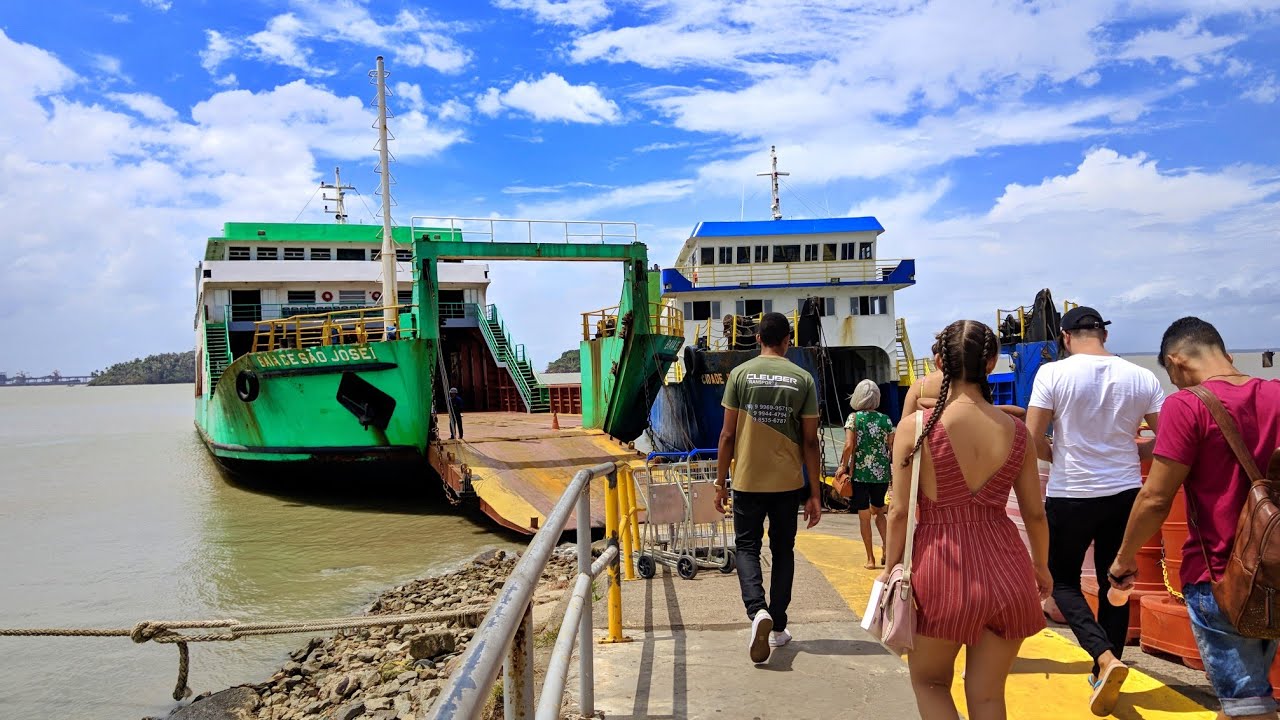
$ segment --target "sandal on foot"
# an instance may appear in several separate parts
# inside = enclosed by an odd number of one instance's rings
[[[1090,709],[1093,714],[1100,717],[1105,717],[1112,714],[1118,701],[1121,688],[1127,677],[1129,668],[1119,661],[1111,664],[1101,671],[1101,675],[1095,681],[1091,675],[1090,683],[1094,688],[1090,701]]]

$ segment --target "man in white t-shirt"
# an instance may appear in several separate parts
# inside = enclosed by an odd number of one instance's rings
[[[1136,495],[1141,487],[1140,457],[1135,438],[1144,419],[1154,432],[1165,394],[1155,374],[1106,351],[1107,322],[1095,309],[1079,305],[1061,318],[1062,340],[1068,357],[1041,367],[1035,377],[1026,422],[1041,459],[1052,461],[1045,506],[1050,530],[1049,564],[1054,581],[1053,598],[1082,646],[1095,660],[1090,683],[1095,687],[1090,703],[1092,712],[1103,717],[1112,713],[1128,668],[1120,661],[1129,626],[1129,606],[1113,606],[1105,596],[1110,583],[1106,574],[1119,549]],[[1097,618],[1092,613],[1081,591],[1081,567],[1092,542],[1099,590]],[[1045,437],[1051,422],[1053,426],[1052,443]]]

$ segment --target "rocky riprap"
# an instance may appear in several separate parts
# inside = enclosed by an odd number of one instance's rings
[[[495,549],[481,554],[461,569],[439,576],[417,580],[383,593],[368,610],[370,616],[477,608],[478,612],[462,616],[451,623],[347,630],[328,638],[315,638],[291,654],[291,660],[264,683],[242,686],[198,697],[193,703],[172,713],[167,720],[414,720],[429,709],[459,661],[461,655],[519,557]],[[576,574],[576,554],[571,546],[558,549],[544,572],[534,600],[536,605],[560,603]],[[558,612],[546,622],[558,629]]]

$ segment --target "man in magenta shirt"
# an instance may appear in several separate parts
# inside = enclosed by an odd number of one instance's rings
[[[1185,388],[1201,384],[1219,398],[1236,423],[1258,466],[1265,468],[1280,442],[1280,381],[1253,378],[1235,368],[1219,333],[1211,324],[1190,316],[1172,323],[1162,339],[1159,361],[1180,391],[1167,398],[1162,409],[1152,468],[1134,505],[1120,551],[1109,572],[1113,587],[1131,589],[1136,574],[1136,555],[1143,542],[1161,528],[1179,487],[1185,487],[1189,514],[1195,513],[1184,548],[1180,579],[1199,652],[1226,717],[1275,719],[1277,706],[1268,677],[1278,641],[1241,637],[1218,609],[1209,581],[1220,579],[1228,559],[1250,482],[1204,403]]]

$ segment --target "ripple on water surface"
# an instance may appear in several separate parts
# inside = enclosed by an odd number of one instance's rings
[[[193,432],[191,385],[101,388],[0,388],[0,460],[5,466],[0,491],[0,617],[0,625],[124,627],[143,619],[179,618],[300,619],[356,613],[382,589],[459,562],[485,547],[516,547],[515,541],[427,499],[412,497],[357,498],[348,494],[276,495],[230,483],[219,472]],[[134,645],[126,639],[0,639],[0,704],[6,717],[126,718],[166,712],[176,670],[176,651],[172,646]],[[193,646],[190,686],[197,692],[263,679],[303,637],[276,636]]]

